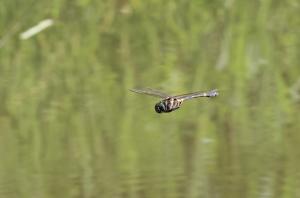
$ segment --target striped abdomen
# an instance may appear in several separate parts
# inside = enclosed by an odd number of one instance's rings
[[[155,109],[157,113],[168,112],[170,112],[179,108],[182,103],[183,100],[174,98],[169,98],[165,99],[161,101],[155,105]]]

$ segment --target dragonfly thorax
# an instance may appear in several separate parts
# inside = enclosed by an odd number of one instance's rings
[[[180,106],[182,102],[182,100],[179,100],[175,98],[166,98],[155,105],[155,110],[158,114],[159,113],[165,112],[163,113],[172,112],[174,110],[178,109]]]

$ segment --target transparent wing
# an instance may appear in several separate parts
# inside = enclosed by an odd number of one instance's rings
[[[187,100],[200,97],[215,97],[219,95],[218,90],[216,89],[213,90],[205,92],[202,91],[196,92],[180,95],[175,96],[175,98],[180,99]]]
[[[170,95],[160,91],[150,88],[142,88],[138,89],[130,89],[130,91],[141,94],[144,94],[157,97],[162,98],[166,98],[171,97]]]

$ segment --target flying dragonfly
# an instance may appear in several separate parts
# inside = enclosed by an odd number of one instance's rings
[[[155,107],[155,111],[158,113],[168,113],[173,111],[177,109],[182,105],[183,101],[188,100],[195,98],[202,97],[215,97],[219,95],[218,90],[216,89],[205,92],[201,91],[185,94],[173,96],[157,90],[149,88],[143,88],[139,89],[130,89],[130,91],[141,94],[144,94],[156,97],[163,99],[157,103],[156,103]]]

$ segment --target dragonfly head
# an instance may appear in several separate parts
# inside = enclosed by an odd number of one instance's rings
[[[166,107],[164,103],[161,101],[155,105],[155,110],[157,113],[161,113],[166,111]]]

